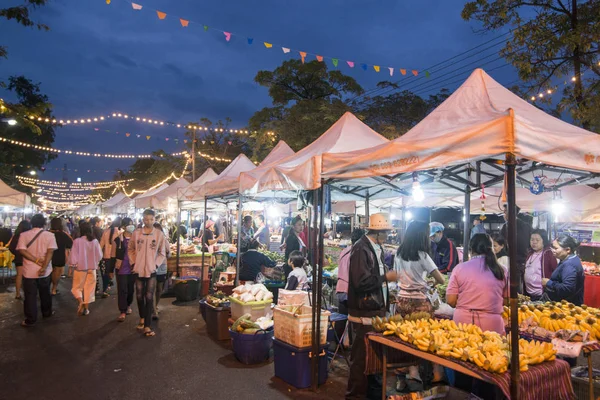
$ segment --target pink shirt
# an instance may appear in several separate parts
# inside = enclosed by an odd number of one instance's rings
[[[351,246],[348,246],[341,252],[339,257],[338,264],[338,281],[336,287],[336,293],[348,293],[349,271]]]
[[[41,228],[34,228],[21,234],[17,246],[17,250],[27,250],[35,257],[41,259],[45,258],[46,254],[49,249],[56,250],[58,246],[57,245],[55,236],[53,233],[46,231],[42,232],[28,249],[27,244],[37,235]],[[40,265],[23,257],[23,277],[31,279],[39,278]],[[41,277],[47,277],[52,271],[52,263],[50,261]]]
[[[100,245],[96,239],[90,241],[85,237],[75,239],[71,253],[71,264],[75,266],[78,271],[96,270],[100,261],[101,261],[103,254]]]
[[[458,296],[454,318],[454,322],[473,323],[483,330],[495,331],[504,335],[504,323],[501,316],[503,309],[503,296],[507,278],[500,280],[496,279],[493,274],[484,264],[485,258],[478,255],[467,262],[457,265],[451,274],[446,293]]]

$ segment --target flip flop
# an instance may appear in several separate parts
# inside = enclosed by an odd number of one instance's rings
[[[156,335],[156,333],[152,330],[147,330],[149,331],[144,331],[144,335],[147,337],[152,337]]]
[[[21,324],[22,327],[32,327],[36,324],[30,324],[25,321],[22,321]]]
[[[136,329],[140,330],[144,330],[144,323],[138,323],[138,326],[137,324]]]
[[[77,310],[77,315],[79,315],[79,316],[83,315],[83,309],[84,311],[83,303],[80,303]]]
[[[126,318],[126,316],[124,315],[120,315],[117,320],[119,322],[124,322]]]

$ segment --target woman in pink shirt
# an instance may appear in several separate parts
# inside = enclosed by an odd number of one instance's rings
[[[77,314],[84,317],[89,314],[89,304],[95,301],[96,275],[96,270],[102,257],[102,250],[98,241],[93,235],[92,227],[89,223],[85,222],[80,225],[81,237],[74,240],[71,255],[71,263],[75,268],[73,279],[72,293],[79,303]]]
[[[506,275],[504,269],[499,265],[493,250],[492,239],[486,234],[475,234],[470,242],[471,260],[456,266],[451,275],[446,293],[447,304],[456,308],[453,319],[457,323],[471,323],[477,325],[484,331],[492,331],[505,334],[504,322],[501,316],[503,309],[504,292],[506,284]]]

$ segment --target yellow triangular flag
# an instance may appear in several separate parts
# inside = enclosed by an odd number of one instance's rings
[[[373,66],[373,67],[376,72],[380,72],[380,66],[376,65]]]
[[[264,42],[264,46],[267,48],[272,48],[273,45],[270,43]]]

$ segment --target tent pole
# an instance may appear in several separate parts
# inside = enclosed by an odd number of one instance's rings
[[[510,388],[511,398],[515,399],[519,399],[519,342],[518,319],[518,298],[519,272],[517,267],[516,258],[517,243],[516,188],[515,175],[516,159],[514,154],[508,153],[506,157],[507,181],[508,223],[508,240],[510,271],[510,305],[511,329],[510,333],[511,347],[511,386]]]
[[[181,205],[181,201],[178,200],[177,205],[176,236],[176,268],[177,276],[179,276],[180,264],[180,254],[181,244],[179,238],[179,227],[181,223],[181,211],[180,209]]]
[[[312,353],[318,355],[320,350],[321,315],[322,305],[323,272],[324,258],[324,243],[325,225],[324,221],[325,215],[325,195],[326,187],[325,180],[321,179],[320,202],[320,215],[318,235],[318,263],[317,276],[318,282],[317,291],[316,328],[314,331],[317,346],[317,353]],[[313,357],[317,365],[314,378],[313,379],[318,385],[319,367],[319,363],[318,361],[320,356]]]
[[[236,271],[235,286],[237,287],[239,284],[239,275],[241,260],[241,238],[242,216],[242,198],[241,193],[238,198],[238,203],[237,207],[238,211],[238,218],[237,241],[237,248],[236,267]]]
[[[320,308],[322,287],[320,283],[320,277],[322,266],[321,260],[323,256],[321,250],[323,246],[324,201],[324,188],[322,184],[320,189],[315,190],[314,202],[315,206],[314,226],[315,236],[314,241],[315,245],[318,243],[319,250],[315,249],[313,255],[317,262],[313,264],[312,277],[313,279],[312,290],[312,352],[313,356],[311,360],[311,386],[313,391],[316,391],[318,387],[318,375],[319,365],[318,367],[320,340],[320,316],[321,312]],[[317,221],[317,213],[319,217]]]
[[[204,273],[205,263],[204,265],[205,258],[205,254],[203,242],[205,241],[204,236],[206,232],[206,225],[208,217],[207,216],[207,198],[205,195],[204,202],[204,218],[202,226],[203,230],[202,231],[202,238],[201,242],[202,254],[202,260],[201,258],[202,266],[201,270],[202,272],[202,280],[201,284],[204,284]],[[209,283],[213,280],[209,279]]]
[[[311,228],[312,214],[314,210],[312,206],[307,206],[307,219],[306,224],[308,227],[307,234],[308,232],[306,247],[307,245],[307,258],[309,261],[311,265],[315,265],[315,261],[313,255],[312,244],[313,234]],[[283,239],[285,243],[285,238],[283,238]]]
[[[471,189],[470,185],[465,185],[464,211],[464,221],[463,244],[463,262],[468,261],[469,252],[470,232],[470,211],[471,193]],[[470,166],[467,171],[467,178],[470,182],[471,175],[471,171]]]
[[[310,247],[310,252],[311,256],[310,260],[313,267],[313,271],[315,270],[315,266],[317,262],[317,238],[318,216],[320,211],[319,208],[319,188],[314,191],[313,201],[312,218],[313,216],[312,231],[309,223],[309,235],[311,236]],[[311,304],[316,304],[316,301]]]
[[[365,202],[365,213],[366,223],[368,226],[370,214],[370,199],[369,192],[367,189],[366,193]]]

